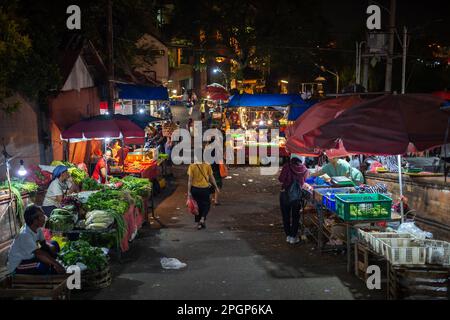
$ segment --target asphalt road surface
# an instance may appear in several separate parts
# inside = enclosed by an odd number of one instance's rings
[[[346,272],[345,255],[338,253],[319,254],[312,241],[296,245],[287,244],[283,233],[278,202],[278,188],[277,176],[261,176],[258,167],[242,167],[230,168],[231,179],[225,180],[221,197],[222,205],[211,209],[206,230],[197,231],[192,215],[187,214],[186,203],[187,185],[186,166],[173,168],[174,178],[159,199],[156,213],[158,218],[142,229],[126,254],[121,264],[113,262],[112,267],[114,278],[111,286],[100,291],[73,295],[77,299],[139,299],[214,300],[259,299],[263,300],[342,299],[383,299],[385,291],[369,291],[361,280]],[[160,258],[177,258],[188,266],[181,270],[165,270],[161,267]]]

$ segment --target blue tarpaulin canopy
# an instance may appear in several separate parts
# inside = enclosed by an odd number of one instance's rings
[[[311,107],[318,102],[314,100],[308,100],[310,101],[305,101],[305,104],[307,105],[300,105],[302,106],[295,105],[291,106],[288,117],[288,121],[295,121],[305,112]]]
[[[138,100],[162,100],[166,101],[169,100],[168,92],[167,88],[163,87],[151,87],[138,85],[128,84],[117,84],[116,86],[118,94],[119,99]]]
[[[292,94],[243,94],[241,95],[234,95],[231,99],[227,106],[227,107],[231,108],[244,107],[285,107],[293,105],[306,106],[305,102],[300,95]]]

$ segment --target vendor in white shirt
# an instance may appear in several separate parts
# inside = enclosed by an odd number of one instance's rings
[[[65,274],[65,268],[56,260],[59,249],[59,245],[54,241],[47,243],[42,230],[46,219],[43,210],[39,207],[35,205],[31,205],[26,208],[24,215],[26,225],[24,225],[11,246],[8,255],[7,268],[10,273],[34,275]]]
[[[48,188],[43,204],[42,208],[47,216],[50,216],[53,210],[61,207],[61,204],[65,196],[73,191],[74,187],[75,187],[70,180],[70,175],[67,167],[63,166],[59,166],[54,169],[52,177],[53,179]]]

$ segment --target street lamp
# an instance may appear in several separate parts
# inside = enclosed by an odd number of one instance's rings
[[[228,79],[227,75],[223,72],[223,70],[218,67],[217,66],[214,70],[213,68],[213,73],[215,74],[220,73],[224,76],[226,89],[228,90]]]
[[[323,66],[320,66],[316,64],[315,65],[324,72],[326,72],[336,77],[336,95],[339,95],[339,82],[340,80],[338,72],[333,72],[327,69]]]

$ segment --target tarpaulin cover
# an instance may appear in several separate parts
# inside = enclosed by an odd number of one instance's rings
[[[60,137],[65,140],[87,140],[111,138],[144,138],[145,134],[144,130],[130,120],[126,118],[97,118],[82,120],[63,132]]]
[[[306,102],[302,99],[300,95],[292,94],[244,94],[240,95],[234,95],[231,99],[227,106],[231,108],[234,107],[285,107],[294,105],[297,106],[308,106]]]
[[[314,134],[310,145],[327,149],[335,147],[340,139],[345,149],[350,152],[354,152],[378,155],[402,155],[411,149],[410,143],[419,152],[424,151],[442,145],[444,142],[448,119],[446,113],[441,110],[444,100],[435,96],[427,94],[408,94],[404,95],[386,95],[360,104],[345,111],[335,119],[320,127]]]
[[[140,100],[165,100],[163,101],[169,100],[168,92],[167,88],[163,87],[152,87],[136,85],[128,84],[116,84],[117,91],[119,99]]]
[[[159,122],[164,121],[163,119],[143,114],[125,115],[119,114],[116,114],[112,115],[102,115],[90,118],[90,120],[130,120],[141,128],[144,129],[151,123]]]
[[[314,100],[315,101],[305,101],[306,105],[297,106],[299,105],[293,105],[290,109],[288,117],[288,121],[295,121],[303,114],[314,105],[318,102]]]

